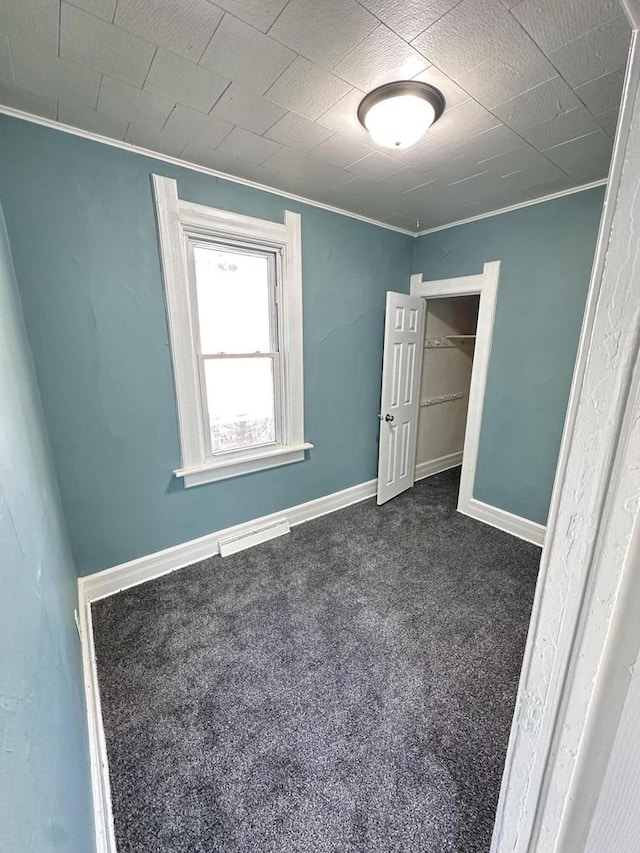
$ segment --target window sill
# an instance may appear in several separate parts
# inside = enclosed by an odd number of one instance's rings
[[[271,449],[259,454],[254,454],[243,458],[235,457],[229,460],[218,462],[209,462],[200,466],[178,469],[173,472],[176,477],[183,478],[185,488],[230,478],[254,472],[297,462],[304,460],[305,451],[314,447],[311,443],[306,442],[299,445],[280,447],[275,450]]]

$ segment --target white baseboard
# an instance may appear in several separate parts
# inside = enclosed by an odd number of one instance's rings
[[[415,479],[417,481],[444,471],[458,466],[462,464],[463,453],[460,451],[455,453],[450,454],[425,462],[416,464]]]
[[[78,582],[80,603],[96,601],[125,589],[219,554],[219,541],[253,533],[258,528],[263,528],[286,517],[291,527],[372,497],[376,494],[377,482],[372,480],[284,510],[239,524],[99,572],[80,578]]]
[[[485,523],[539,546],[543,545],[546,531],[546,527],[540,524],[495,507],[473,498],[464,505],[458,504],[458,511],[468,516]]]
[[[116,853],[116,846],[112,812],[108,762],[101,710],[92,624],[91,604],[90,600],[82,598],[82,589],[78,588],[80,592],[79,609],[79,626],[81,643],[83,676],[87,715],[95,837],[95,853]]]

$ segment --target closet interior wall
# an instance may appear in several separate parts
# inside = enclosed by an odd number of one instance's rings
[[[463,450],[479,302],[479,296],[463,296],[427,300],[416,461],[418,477],[429,466],[438,467],[438,459],[444,466],[461,463]]]

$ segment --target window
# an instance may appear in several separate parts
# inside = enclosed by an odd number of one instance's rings
[[[251,218],[179,200],[175,180],[154,175],[154,183],[176,391],[183,467],[173,472],[191,486],[302,460],[311,445],[303,440],[301,262],[300,215],[286,211],[284,224]]]

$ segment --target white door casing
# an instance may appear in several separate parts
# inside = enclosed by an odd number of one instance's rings
[[[415,479],[415,461],[424,327],[425,303],[421,298],[393,292],[387,292],[386,307],[381,400],[377,504],[384,503],[412,486]]]
[[[421,273],[411,275],[411,294],[426,299],[433,299],[473,295],[479,295],[480,299],[465,436],[462,460],[461,480],[457,507],[459,512],[512,533],[537,544],[542,544],[544,533],[543,526],[503,511],[495,512],[493,508],[474,497],[474,484],[478,455],[484,398],[491,350],[500,272],[500,260],[485,262],[481,273],[449,279],[423,281]]]

